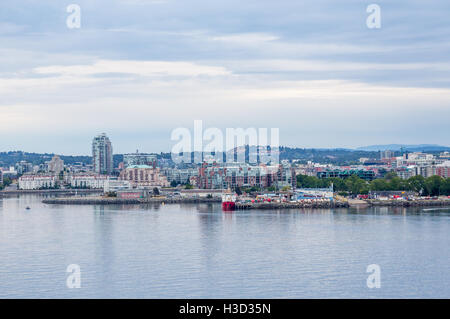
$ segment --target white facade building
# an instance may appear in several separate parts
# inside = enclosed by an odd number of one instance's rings
[[[108,176],[104,175],[82,174],[78,174],[80,175],[73,175],[69,176],[68,181],[68,182],[72,188],[83,188],[96,189],[100,189],[104,188],[105,183],[108,179]]]
[[[33,190],[42,189],[53,188],[56,186],[56,182],[57,180],[56,176],[50,175],[24,175],[19,178],[19,189],[24,190]]]

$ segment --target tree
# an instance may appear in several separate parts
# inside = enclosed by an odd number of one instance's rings
[[[366,181],[362,179],[355,175],[352,175],[345,180],[345,183],[347,188],[353,195],[362,194],[367,194],[369,189]]]
[[[239,186],[236,186],[235,190],[236,194],[240,196],[241,194],[242,196],[242,192]]]
[[[176,187],[178,184],[174,179],[170,184],[171,187]]]
[[[425,185],[428,195],[433,196],[437,196],[441,195],[441,185],[445,186],[444,183],[445,180],[441,177],[437,175],[435,175],[426,179],[425,184]]]
[[[396,176],[392,178],[391,178],[389,182],[389,190],[395,191],[398,190],[408,190],[407,183],[406,183],[400,178]]]
[[[395,177],[397,177],[397,174],[393,171],[389,172],[383,177],[387,180],[390,180]]]
[[[370,190],[375,191],[385,191],[389,189],[389,184],[385,179],[381,179],[381,178],[379,179],[374,179],[374,180],[370,182]]]
[[[333,184],[333,191],[338,192],[342,191],[346,191],[348,190],[344,180],[340,178],[334,177],[333,178],[329,178],[330,185]]]
[[[158,187],[154,187],[153,190],[153,194],[156,195],[160,195],[160,191],[159,191]]]
[[[449,196],[450,194],[450,178],[447,178],[442,182],[441,187],[441,194]]]
[[[409,190],[422,194],[426,191],[426,186],[425,179],[423,176],[419,175],[411,177],[407,180],[408,188]]]
[[[320,188],[327,187],[331,184],[329,179],[320,179],[317,177],[313,176],[301,175],[297,175],[297,187],[302,188]]]

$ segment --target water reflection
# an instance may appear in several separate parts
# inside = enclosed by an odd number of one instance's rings
[[[0,199],[0,297],[74,297],[74,292],[65,288],[65,267],[71,263],[79,263],[82,269],[83,288],[76,292],[78,297],[181,298],[185,297],[208,298],[318,298],[425,297],[450,298],[450,273],[436,270],[448,269],[450,237],[450,211],[444,208],[433,210],[418,208],[392,207],[325,209],[258,210],[222,212],[220,204],[163,204],[151,203],[144,205],[46,205],[41,203],[43,197],[32,195],[16,196]],[[365,288],[366,266],[372,263],[380,264],[387,284],[377,292]]]

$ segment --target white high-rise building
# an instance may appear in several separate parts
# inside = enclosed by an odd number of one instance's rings
[[[111,174],[113,170],[113,152],[112,145],[109,139],[104,132],[94,138],[92,145],[93,167],[94,171],[99,174]]]

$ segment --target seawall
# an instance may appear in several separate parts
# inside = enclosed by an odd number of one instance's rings
[[[124,199],[112,197],[71,197],[69,198],[56,198],[44,199],[42,202],[46,204],[56,204],[79,205],[104,205],[127,204],[138,204],[159,203],[163,203],[167,204],[174,203],[220,203],[222,199],[212,198],[186,198],[172,199],[160,198],[138,199]]]
[[[277,203],[273,202],[267,203],[269,202],[259,203],[236,203],[235,207],[237,210],[258,209],[287,209],[310,208],[342,208],[349,207],[349,204],[345,202],[334,201],[332,202],[309,202],[287,203]]]
[[[366,200],[367,203],[371,206],[379,207],[383,206],[402,207],[417,207],[440,206],[450,206],[450,200],[416,200],[412,201],[396,200],[388,200],[384,201],[378,200]]]

